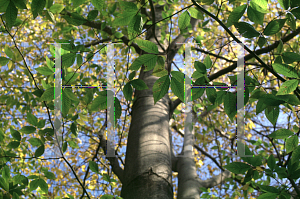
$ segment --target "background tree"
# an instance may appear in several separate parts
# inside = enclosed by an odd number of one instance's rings
[[[298,42],[300,11],[300,3],[295,0],[268,1],[264,0],[239,1],[235,0],[225,1],[204,0],[200,1],[157,1],[151,0],[129,1],[67,0],[59,1],[45,0],[0,0],[1,26],[1,96],[0,164],[1,174],[0,178],[1,198],[114,198],[201,198],[288,198],[300,196],[300,191],[298,187],[300,149],[298,145],[299,127],[299,63],[300,59]],[[206,87],[192,89],[194,133],[194,146],[193,153],[181,158],[176,155],[182,152],[182,138],[184,134],[184,67],[176,64],[177,57],[184,59],[185,43],[197,41],[197,45],[192,46],[192,52],[201,54],[201,58],[192,58],[195,71],[192,76],[193,85],[236,86],[237,51],[233,47],[233,41],[245,44],[245,153],[254,157],[235,158],[236,142],[234,118],[236,114],[236,89]],[[115,104],[116,127],[118,138],[115,150],[116,157],[106,156],[107,150],[105,132],[106,125],[107,93],[104,88],[62,88],[63,141],[61,157],[46,157],[50,147],[54,145],[54,69],[55,43],[62,43],[62,85],[102,85],[106,83],[107,65],[98,62],[107,60],[107,47],[104,43],[113,42],[116,53],[115,67],[116,83]]]

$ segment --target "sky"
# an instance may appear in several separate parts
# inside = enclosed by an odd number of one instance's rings
[[[212,162],[209,159],[205,161],[203,166],[201,167],[201,171],[205,171],[208,172],[207,165],[210,165],[214,167],[216,165]],[[184,66],[182,60],[182,56],[180,56],[176,55],[176,60],[181,60],[179,61],[175,61],[176,65],[181,69],[184,70]],[[286,124],[286,118],[287,116],[282,113],[282,110],[278,119],[278,123],[282,125]],[[182,139],[179,138],[174,144],[174,148],[177,149],[176,145],[182,145]],[[32,66],[31,69],[32,73],[35,74],[38,72],[35,69],[39,66]],[[264,117],[266,119],[262,123],[265,125],[271,125],[271,123]],[[42,116],[44,119],[48,119],[48,115],[43,114],[39,116],[36,117],[38,117]],[[84,143],[88,141],[86,138],[81,137],[79,138],[83,141],[81,142]],[[192,56],[197,58],[201,57],[201,60],[200,58],[201,61],[203,57],[200,56],[193,53]],[[2,72],[8,68],[5,66],[1,67],[0,71]],[[28,83],[24,83],[24,86],[30,87],[34,87],[31,85],[27,82]],[[10,90],[10,92],[14,92],[14,89],[10,89],[2,87],[1,89]],[[21,128],[20,123],[15,126],[17,130]],[[125,152],[126,148],[123,146],[121,149],[122,152]],[[214,143],[210,143],[208,148],[214,146]],[[257,120],[260,120],[261,112],[257,118]],[[60,169],[64,169],[64,165],[60,165]],[[46,126],[44,127],[50,127],[50,126],[46,121]],[[175,24],[176,26],[177,22],[173,20],[173,25]],[[17,67],[13,70],[21,70],[19,69],[21,68]],[[201,177],[201,179],[205,179],[210,178],[207,176],[204,178]],[[222,143],[222,139],[220,137],[218,140]],[[76,40],[75,39],[75,43],[77,41],[83,41],[80,39]],[[118,97],[121,97],[122,92],[120,92]],[[93,62],[96,64],[99,62],[97,60]],[[78,165],[80,165],[82,161],[78,161]],[[191,42],[193,42],[192,38],[188,40]],[[84,144],[78,146],[83,147],[84,147]],[[105,63],[101,63],[105,66],[107,64]],[[21,114],[21,113],[17,111],[17,114]],[[177,183],[177,179],[176,177],[175,183]],[[198,171],[198,175],[201,176],[199,172]],[[173,67],[175,71],[176,69],[177,68]],[[172,38],[176,38],[173,36],[172,34]],[[21,44],[25,46],[27,45],[25,44]],[[50,57],[50,53],[49,51],[49,56],[47,57]],[[6,56],[2,54],[1,54],[1,56]],[[96,121],[99,118],[95,118]],[[121,122],[120,125],[124,125]],[[206,129],[206,126],[202,128]],[[80,159],[79,155],[77,159]],[[215,172],[216,175],[219,172]],[[124,112],[121,113],[124,115]],[[86,41],[83,43],[87,43]],[[127,107],[123,107],[121,108],[125,108]],[[248,44],[245,45],[249,46]],[[69,146],[68,151],[70,148]],[[213,57],[210,58],[213,59]],[[118,141],[117,138],[116,141]],[[50,191],[52,187],[51,186]]]

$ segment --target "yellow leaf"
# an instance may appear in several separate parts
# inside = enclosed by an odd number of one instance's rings
[[[244,191],[248,190],[249,184],[245,184],[242,188],[242,190],[246,190]]]
[[[258,167],[257,165],[256,170],[263,172],[263,170],[259,165]]]

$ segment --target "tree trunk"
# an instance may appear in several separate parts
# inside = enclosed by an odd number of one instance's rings
[[[170,109],[169,105],[170,101],[168,94],[166,95],[154,105],[154,101],[152,89],[155,82],[159,77],[153,76],[152,73],[153,70],[145,72],[143,65],[139,78],[143,80],[149,88],[141,91],[136,90],[135,95],[136,99],[133,104],[132,111],[132,118],[129,131],[128,138],[125,162],[124,175],[125,180],[124,180],[121,193],[121,197],[125,199],[156,199],[173,199],[172,173],[171,154],[169,131],[169,113]],[[163,9],[163,6],[156,5],[155,8],[155,21],[162,19],[161,13]],[[151,28],[147,32],[146,38],[154,43],[157,43],[155,39]],[[161,38],[161,30],[156,26],[155,34],[159,41]],[[159,44],[157,48],[161,49]]]
[[[169,122],[174,106],[167,94],[154,105],[154,99],[152,90],[154,83],[160,78],[152,75],[152,70],[144,72],[145,67],[143,65],[139,78],[143,80],[149,88],[146,90],[135,90],[135,95],[136,99],[133,103],[132,110],[132,115],[127,144],[124,173],[124,179],[122,183],[121,197],[125,199],[173,199],[172,170],[178,172],[178,199],[199,199],[201,194],[200,187],[211,187],[221,183],[223,179],[230,176],[230,172],[226,172],[207,180],[200,180],[197,175],[193,151],[185,151],[184,157],[175,157],[173,153],[171,142],[172,141],[169,129]],[[152,28],[148,29],[146,35],[146,39],[158,45],[159,52],[163,52],[162,46],[165,50],[169,47],[166,58],[165,68],[170,71],[171,63],[179,47],[174,42],[180,43],[185,42],[187,38],[181,34],[175,38],[169,46],[166,40],[160,46],[158,43],[161,39],[161,27],[155,25],[155,34]],[[156,5],[154,11],[150,16],[155,17],[155,22],[162,19],[163,5]],[[198,20],[192,18],[191,22],[192,28],[196,27]],[[194,142],[193,137],[188,136],[189,144]]]

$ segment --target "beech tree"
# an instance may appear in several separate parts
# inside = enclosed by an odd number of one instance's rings
[[[0,144],[0,198],[118,198],[131,199],[176,198],[180,199],[215,198],[274,198],[287,199],[300,197],[299,181],[300,176],[299,117],[300,94],[299,85],[300,73],[299,35],[300,4],[298,0],[269,1],[265,0],[194,0],[188,1],[168,0],[113,1],[97,0],[0,0],[1,25],[0,88],[1,115]],[[239,96],[239,85],[242,85],[242,97]],[[110,78],[115,79],[112,86]],[[242,118],[243,123],[237,123]]]

